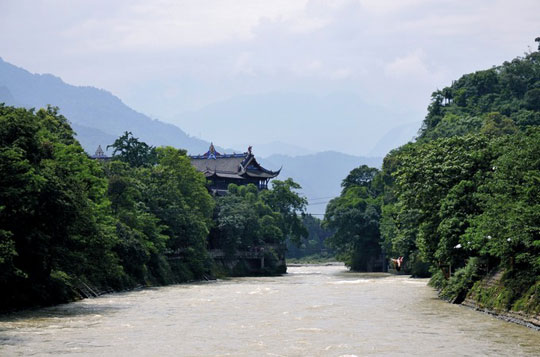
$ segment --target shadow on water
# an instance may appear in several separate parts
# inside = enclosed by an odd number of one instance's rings
[[[99,318],[104,315],[108,315],[120,311],[126,308],[108,301],[106,301],[106,295],[101,297],[85,299],[80,301],[42,308],[35,308],[14,312],[7,313],[0,316],[0,352],[2,346],[6,346],[25,345],[27,341],[32,340],[34,334],[44,334],[45,330],[56,329],[60,330],[66,328],[85,328],[90,325],[98,323]],[[92,322],[93,319],[97,320]]]
[[[62,304],[50,307],[29,309],[16,312],[7,313],[0,316],[0,324],[7,323],[14,323],[28,320],[45,319],[56,319],[71,318],[79,316],[92,315],[100,315],[116,311],[123,307],[117,306],[107,305],[92,303],[92,299],[85,299],[84,301]],[[0,331],[2,331],[1,326]]]
[[[0,315],[0,332],[3,330],[1,324],[27,320],[44,319],[50,318],[53,319],[72,318],[77,316],[109,314],[126,308],[125,306],[117,305],[112,302],[104,303],[104,301],[108,301],[111,297],[119,297],[139,294],[142,292],[150,293],[154,292],[157,293],[161,290],[173,288],[175,289],[182,288],[188,289],[191,287],[212,284],[221,280],[212,280],[210,281],[198,281],[186,283],[172,284],[167,286],[141,287],[125,291],[108,293],[96,297],[86,298],[76,301],[48,307],[38,307],[17,311],[2,313]]]

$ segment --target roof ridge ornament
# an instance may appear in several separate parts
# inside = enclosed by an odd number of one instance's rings
[[[104,151],[102,150],[101,145],[98,145],[98,147],[95,153],[95,157],[104,157],[105,155],[104,156]]]
[[[208,152],[204,155],[207,156],[207,159],[215,159],[219,156],[221,156],[221,154],[215,150],[215,148],[213,144],[213,142],[211,142]]]

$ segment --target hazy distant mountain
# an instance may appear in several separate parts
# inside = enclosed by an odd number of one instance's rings
[[[78,134],[78,138],[87,152],[93,153],[99,143],[104,148],[125,131],[131,131],[135,136],[152,145],[169,145],[185,149],[193,153],[202,153],[208,149],[209,143],[199,139],[191,137],[176,126],[152,119],[145,115],[137,112],[124,104],[119,98],[104,90],[91,87],[80,87],[67,84],[59,78],[49,74],[33,74],[23,69],[10,64],[0,59],[0,102],[4,102],[9,105],[40,108],[50,104],[59,107],[61,113],[69,119]]]
[[[330,199],[339,195],[341,191],[341,182],[352,169],[364,164],[373,167],[381,168],[382,164],[382,157],[364,157],[354,156],[332,151],[327,151],[314,154],[292,157],[284,155],[274,155],[258,160],[268,169],[276,170],[283,166],[283,167],[278,179],[282,180],[291,177],[303,187],[302,193],[307,197],[310,203],[309,212],[314,213],[324,213],[326,204]]]
[[[98,129],[94,128],[87,127],[76,123],[72,123],[72,127],[77,134],[77,138],[83,147],[88,153],[93,154],[97,147],[100,145],[104,151],[106,151],[108,155],[112,155],[112,148],[107,150],[107,145],[112,144],[119,136],[106,133]]]
[[[12,94],[6,86],[4,86],[0,85],[0,103],[12,103],[9,105],[18,106],[20,106],[19,105],[15,99]]]
[[[415,122],[406,124],[393,128],[386,133],[377,143],[369,153],[370,156],[384,156],[390,151],[412,140],[416,137],[421,126],[423,122]]]
[[[273,155],[285,155],[293,157],[303,155],[308,155],[316,153],[313,151],[299,146],[293,145],[279,141],[273,141],[273,142],[265,144],[253,143],[253,153],[259,157],[267,157]]]
[[[253,145],[255,150],[261,145],[256,142],[248,142],[254,138],[264,142],[274,142],[287,143],[316,152],[324,148],[339,148],[339,151],[350,153],[368,152],[376,144],[382,133],[386,132],[391,118],[400,117],[405,122],[410,115],[397,112],[400,108],[383,108],[373,103],[367,102],[358,95],[350,92],[336,92],[324,96],[306,93],[293,93],[271,92],[266,93],[235,96],[203,107],[198,110],[182,113],[169,120],[192,134],[219,142],[223,146],[242,146]],[[293,155],[307,154],[310,152],[298,152]],[[274,148],[273,154],[282,153]]]

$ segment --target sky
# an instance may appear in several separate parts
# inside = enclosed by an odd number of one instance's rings
[[[108,90],[136,110],[158,119],[176,124],[193,135],[231,147],[242,147],[253,141],[263,144],[278,141],[315,151],[334,150],[359,155],[366,154],[390,129],[423,120],[432,91],[450,84],[463,74],[489,68],[536,48],[535,37],[540,36],[540,0],[394,0],[114,0],[0,0],[0,55],[4,60],[35,73],[51,73],[74,85],[88,85]],[[224,122],[205,120],[209,107],[224,111],[234,103],[279,103],[275,98],[285,98],[282,110],[272,114],[283,118],[265,118],[256,130],[244,126],[235,113],[224,113]],[[340,106],[339,115],[310,113],[313,103],[324,103],[329,100],[329,108]],[[364,110],[370,115],[342,114],[352,103],[360,103],[351,113]],[[238,129],[224,131],[221,125]],[[258,116],[252,111],[245,116]],[[293,111],[295,116],[282,115]]]

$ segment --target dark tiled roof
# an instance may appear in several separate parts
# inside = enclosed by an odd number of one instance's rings
[[[255,171],[248,170],[247,172],[246,170],[246,175],[251,177],[258,178],[271,178],[276,177],[279,173],[279,171],[275,172],[271,172]]]
[[[213,145],[211,145],[209,151],[202,155],[190,156],[191,162],[197,170],[204,173],[208,177],[215,175],[219,177],[228,178],[235,178],[240,179],[249,177],[265,179],[277,177],[281,170],[275,172],[264,168],[256,161],[254,156],[249,152],[241,154],[221,154],[215,151]]]
[[[215,176],[223,178],[240,179],[244,179],[245,177],[238,174],[226,173],[221,172],[217,172],[215,173],[210,173],[209,177],[210,176],[215,175]]]
[[[218,172],[236,173],[240,172],[240,165],[244,159],[243,155],[240,157],[234,157],[222,156],[214,158],[190,157],[192,163],[198,171],[204,172],[208,171],[215,172],[220,171]]]

